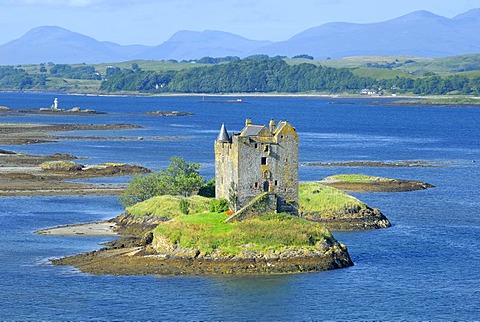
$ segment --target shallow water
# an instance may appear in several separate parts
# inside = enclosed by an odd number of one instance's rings
[[[119,141],[71,141],[25,146],[0,146],[4,149],[37,154],[66,153],[88,157],[87,163],[115,161],[136,163],[155,169],[165,168],[170,156],[176,155],[203,165],[201,173],[211,179],[214,169],[213,142],[223,121],[229,131],[241,131],[245,118],[251,117],[255,123],[266,124],[270,118],[289,120],[298,130],[300,137],[300,162],[314,162],[422,160],[433,161],[441,167],[378,168],[300,167],[300,180],[314,180],[337,173],[358,173],[424,181],[434,184],[437,188],[407,193],[375,193],[354,195],[371,206],[380,208],[393,224],[391,229],[363,232],[335,233],[336,238],[347,245],[355,266],[335,271],[282,276],[234,277],[165,277],[143,276],[129,277],[93,276],[68,268],[49,265],[48,259],[96,249],[109,238],[37,236],[33,231],[53,226],[101,220],[116,216],[123,211],[114,197],[13,197],[0,199],[0,320],[159,320],[163,319],[210,320],[351,320],[480,320],[480,273],[479,266],[480,244],[480,204],[478,183],[480,179],[479,108],[457,108],[372,105],[363,100],[342,100],[330,105],[328,99],[310,98],[244,98],[245,104],[204,103],[199,97],[102,97],[57,95],[61,107],[80,106],[110,113],[105,116],[46,116],[42,115],[0,116],[0,122],[87,123],[130,123],[145,126],[138,130],[107,132],[112,136],[142,136],[145,140]],[[15,108],[36,108],[50,105],[54,95],[39,94],[0,93],[0,104]],[[174,110],[194,112],[192,117],[153,117],[143,113],[156,110]],[[153,141],[148,138],[158,136],[181,136],[189,139],[171,141]],[[108,134],[100,131],[69,134],[91,136]]]

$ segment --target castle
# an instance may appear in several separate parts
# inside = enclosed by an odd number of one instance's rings
[[[256,197],[264,192],[273,197],[268,200],[275,205],[269,208],[279,212],[286,212],[296,215],[298,214],[298,143],[299,139],[295,129],[288,121],[281,121],[276,125],[273,119],[269,122],[269,126],[253,125],[251,119],[247,119],[244,129],[238,134],[229,135],[223,123],[215,143],[215,166],[216,198],[224,198],[230,201],[232,210],[237,211],[241,209]]]

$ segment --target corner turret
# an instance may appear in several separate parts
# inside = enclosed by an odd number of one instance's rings
[[[222,125],[216,141],[219,142],[230,142],[230,138],[226,130],[224,123],[222,123]]]

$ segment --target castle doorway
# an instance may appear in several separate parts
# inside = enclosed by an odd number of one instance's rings
[[[269,182],[267,181],[265,181],[263,185],[263,190],[264,192],[268,192],[269,190]]]

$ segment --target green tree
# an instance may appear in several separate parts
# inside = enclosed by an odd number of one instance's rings
[[[171,186],[173,194],[177,194],[181,195],[188,196],[194,191],[198,190],[204,183],[204,178],[199,175],[198,170],[200,169],[200,165],[195,163],[188,163],[183,159],[179,157],[170,157],[170,163],[169,167],[165,170],[165,174],[171,181]]]
[[[199,192],[198,190],[198,195],[209,198],[214,198],[215,196],[215,179],[213,178],[208,182],[200,187]]]
[[[134,177],[130,182],[127,189],[118,197],[123,206],[128,207],[137,203],[159,195],[179,195],[188,196],[194,191],[198,190],[204,183],[204,179],[200,176],[198,172],[200,165],[195,163],[187,163],[184,159],[177,157],[171,157],[169,165],[167,169],[158,171],[148,175]]]

